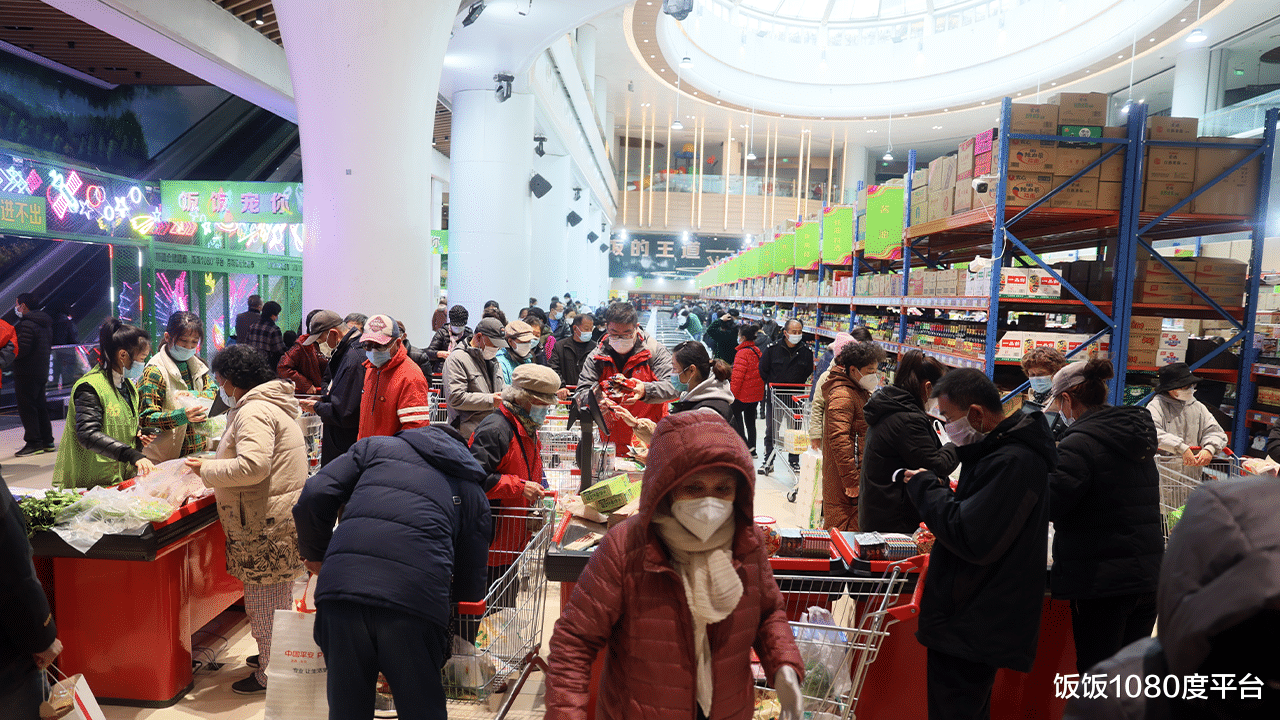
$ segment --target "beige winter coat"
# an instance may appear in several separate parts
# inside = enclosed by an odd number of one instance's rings
[[[1215,454],[1228,444],[1227,434],[1213,416],[1208,407],[1196,399],[1186,404],[1165,393],[1159,393],[1147,405],[1155,425],[1161,454],[1180,456],[1190,447],[1199,446]]]
[[[303,568],[298,548],[292,511],[307,477],[308,465],[303,435],[297,421],[301,411],[291,382],[275,379],[249,391],[229,413],[227,427],[218,448],[217,459],[204,462],[201,475],[206,486],[215,489],[219,514],[227,539],[227,572],[246,583],[264,585],[292,580],[302,573]]]

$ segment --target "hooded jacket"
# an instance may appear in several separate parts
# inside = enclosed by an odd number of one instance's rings
[[[691,389],[678,401],[671,405],[671,413],[677,413],[700,409],[711,409],[729,422],[731,415],[731,407],[734,400],[729,381],[717,380],[714,375]]]
[[[1226,433],[1206,406],[1198,400],[1194,400],[1188,405],[1165,393],[1159,393],[1146,405],[1154,422],[1160,449],[1163,454],[1181,456],[1190,446],[1199,446],[1215,454],[1228,444]]]
[[[494,538],[488,563],[494,566],[511,565],[512,561],[527,545],[531,536],[526,522],[527,510],[532,505],[523,495],[525,482],[534,482],[544,486],[541,447],[536,434],[531,435],[505,402],[501,408],[485,417],[469,440],[471,453],[484,472],[483,488],[493,510],[499,516],[495,521]]]
[[[492,532],[489,505],[481,488],[485,473],[453,431],[438,426],[404,430],[394,437],[379,436],[358,441],[347,454],[328,464],[309,480],[293,510],[301,555],[309,561],[324,561],[315,593],[318,605],[338,600],[386,608],[420,617],[442,627],[448,627],[451,603],[483,600],[487,587],[486,557]],[[333,528],[340,507],[343,521]]]
[[[770,680],[784,664],[793,667],[802,679],[804,668],[785,615],[784,604],[753,522],[754,468],[744,444],[724,420],[709,413],[680,413],[663,420],[657,428],[641,490],[639,513],[609,531],[593,554],[549,641],[553,661],[547,675],[547,717],[557,720],[584,720],[587,716],[591,665],[602,648],[608,647],[595,717],[607,720],[642,718],[653,720],[688,720],[696,716],[696,701],[693,623],[681,580],[651,522],[656,511],[690,473],[713,465],[730,469],[740,475],[733,516],[737,529],[733,542],[733,563],[743,583],[744,594],[730,617],[707,628],[714,656],[715,703],[709,720],[750,720],[753,716],[754,695],[749,652],[755,650]]]
[[[430,424],[429,387],[427,381],[420,368],[408,359],[407,350],[403,346],[381,367],[375,366],[367,358],[364,363],[366,369],[360,410],[359,439],[377,435],[393,435],[401,430],[422,427]]]
[[[858,517],[852,503],[860,496],[862,457],[866,441],[867,423],[864,416],[864,407],[871,394],[849,375],[850,368],[835,366],[828,371],[828,378],[823,389],[826,400],[823,443],[824,455],[822,466],[823,507],[825,526],[846,531],[856,530]]]
[[[277,365],[277,371],[280,378],[294,383],[296,390],[299,394],[317,394],[323,391],[325,358],[321,356],[315,344],[305,345],[308,335],[304,334],[299,337],[280,359]]]
[[[348,450],[358,440],[361,402],[367,354],[358,342],[361,330],[353,329],[347,333],[327,362],[332,379],[328,391],[315,405],[315,414],[321,418],[324,424],[322,443],[322,464],[326,464]]]
[[[1280,503],[1280,480],[1264,476],[1205,483],[1192,493],[1168,543],[1158,587],[1158,637],[1137,641],[1092,669],[1092,674],[1123,680],[1130,675],[1188,676],[1194,673],[1227,672],[1226,668],[1206,668],[1214,636],[1267,608],[1280,608]],[[1064,715],[1065,720],[1169,720],[1173,718],[1225,718],[1233,714],[1210,714],[1203,704],[1164,698],[1131,697],[1108,692],[1106,698],[1071,698]],[[1258,673],[1264,661],[1275,667],[1269,647],[1260,644],[1240,669]],[[1239,682],[1232,682],[1235,696],[1239,698]],[[1219,694],[1209,690],[1206,697],[1217,700]]]
[[[1085,414],[1067,428],[1058,446],[1058,465],[1050,479],[1050,516],[1055,528],[1051,582],[1054,598],[1085,599],[1154,592],[1165,547],[1160,510],[1159,476],[1154,459],[1157,449],[1156,432],[1149,413],[1143,407],[1103,407]]]
[[[291,382],[274,380],[250,389],[229,412],[227,426],[220,441],[216,459],[204,461],[201,476],[204,484],[215,490],[219,517],[226,532],[227,573],[246,583],[266,585],[292,580],[303,571],[291,509],[298,498],[308,474],[308,458],[303,436],[297,420],[302,414]]]
[[[763,400],[765,387],[759,372],[759,365],[763,352],[755,342],[747,341],[739,344],[736,349],[732,367],[731,384],[734,397],[739,401],[745,403],[755,403]]]
[[[0,632],[0,698],[13,691],[36,669],[32,656],[47,649],[57,637],[57,630],[47,597],[36,574],[32,559],[32,550],[28,541],[25,517],[4,481],[0,477],[0,576],[5,579],[0,585],[0,613],[4,618],[3,628]]]
[[[52,319],[46,312],[35,310],[28,310],[14,326],[17,349],[16,357],[12,366],[12,374],[17,378],[45,380],[48,376],[52,341]]]
[[[872,395],[864,407],[864,417],[868,426],[862,460],[861,486],[859,506],[859,529],[864,532],[898,533],[913,534],[921,522],[920,516],[902,483],[893,481],[894,474],[901,468],[926,468],[941,477],[949,476],[959,464],[957,448],[953,443],[942,445],[935,425],[937,421],[926,413],[919,400],[906,390],[896,386],[887,386]]]
[[[926,647],[972,662],[1030,672],[1035,657],[1044,595],[1049,512],[1048,477],[1056,463],[1056,448],[1042,413],[1017,414],[1002,421],[982,441],[956,449],[963,469],[955,492],[933,472],[920,473],[905,481],[908,493],[925,523],[936,537],[923,596],[917,638]]]
[[[814,359],[812,349],[803,341],[790,348],[783,339],[775,342],[765,349],[759,363],[759,373],[765,384],[792,384],[797,385],[805,383],[814,375]]]

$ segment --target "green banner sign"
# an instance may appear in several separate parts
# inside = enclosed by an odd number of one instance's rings
[[[447,255],[449,251],[448,248],[448,230],[435,230],[430,233],[432,238],[431,245],[432,254],[443,255]]]
[[[821,219],[817,220],[808,220],[797,226],[795,234],[795,259],[796,267],[803,270],[811,270],[816,269],[821,260]]]
[[[11,231],[17,233],[45,234],[46,229],[46,197],[4,193],[0,192],[0,231]]]
[[[893,260],[902,258],[904,212],[903,197],[903,188],[877,186],[872,188],[868,195],[868,204],[866,218],[866,236],[864,256],[868,259]]]
[[[242,255],[225,252],[205,252],[189,248],[171,248],[156,244],[152,256],[152,264],[156,269],[197,270],[242,274],[302,276],[302,261],[298,259],[246,254]]]
[[[831,264],[848,265],[852,261],[854,226],[854,208],[848,206],[828,207],[823,217],[822,240],[822,259],[824,263]]]
[[[232,181],[161,181],[161,199],[165,220],[198,223],[206,222],[221,223],[303,223],[303,196],[301,183],[236,182]]]
[[[790,273],[795,269],[796,265],[795,259],[796,237],[795,233],[785,233],[778,236],[773,243],[774,247],[773,263],[772,267],[774,273]]]

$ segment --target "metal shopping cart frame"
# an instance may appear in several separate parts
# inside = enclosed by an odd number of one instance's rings
[[[870,666],[876,659],[891,626],[918,615],[928,567],[928,555],[921,555],[899,561],[883,563],[883,575],[867,577],[821,577],[780,575],[775,577],[788,606],[805,608],[816,606],[830,609],[835,625],[791,620],[790,625],[806,665],[817,663],[837,667],[825,689],[811,677],[802,686],[805,717],[829,717],[849,720],[856,717],[856,707]],[[914,591],[906,602],[899,602],[911,572],[917,568],[919,573]]]
[[[1172,530],[1172,525],[1169,520],[1171,513],[1185,506],[1190,495],[1202,482],[1243,477],[1247,474],[1243,470],[1241,458],[1235,455],[1228,449],[1224,449],[1222,453],[1216,456],[1205,466],[1190,466],[1183,464],[1181,456],[1163,455],[1156,455],[1156,463],[1160,480],[1160,508],[1164,535],[1167,540]],[[1199,447],[1193,447],[1192,451],[1198,451]]]
[[[517,508],[495,508],[494,516],[495,532],[500,523],[522,523],[530,532],[529,542],[517,552],[491,548],[489,556],[490,568],[506,568],[500,575],[492,578],[484,600],[480,602],[456,604],[456,635],[475,643],[477,662],[494,670],[493,676],[485,681],[472,684],[454,682],[447,671],[442,679],[448,705],[470,705],[488,702],[496,696],[504,696],[494,720],[503,719],[534,670],[547,671],[546,661],[540,655],[547,586],[545,560],[556,524],[554,509],[549,507]]]
[[[773,422],[770,430],[773,440],[772,446],[767,449],[762,468],[773,469],[778,459],[791,454],[802,454],[807,448],[807,425],[811,403],[810,396],[811,384],[770,383],[767,388],[768,412],[766,422]],[[786,495],[788,501],[795,502],[798,494],[799,474],[787,459],[783,464],[789,477],[791,486]],[[805,438],[806,447],[797,453],[791,453],[795,448],[787,446],[788,431],[797,432]]]

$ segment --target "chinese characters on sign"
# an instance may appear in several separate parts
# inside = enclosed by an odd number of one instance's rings
[[[302,185],[298,183],[224,182],[189,181],[162,181],[161,186],[162,201],[168,220],[225,223],[303,223]]]
[[[1060,699],[1159,698],[1190,700],[1206,700],[1216,693],[1219,699],[1237,698],[1244,700],[1260,700],[1264,681],[1248,672],[1238,679],[1234,674],[1215,673],[1210,675],[1196,674],[1183,676],[1171,675],[1134,675],[1109,677],[1105,674],[1087,674],[1054,675],[1055,697]]]
[[[4,193],[0,193],[0,230],[11,231],[22,233],[44,233],[46,228],[46,206],[44,197],[34,197]]]
[[[742,241],[741,236],[718,237],[701,235],[654,233],[618,233],[611,238],[609,246],[610,254],[610,276],[621,278],[631,275],[639,277],[677,273],[693,275],[716,261],[732,254],[741,248]]]
[[[0,209],[0,228],[61,237],[114,238],[140,239],[147,234],[137,228],[148,219],[158,219],[158,187],[126,178],[80,168],[68,167],[0,151],[0,194],[12,203]]]

